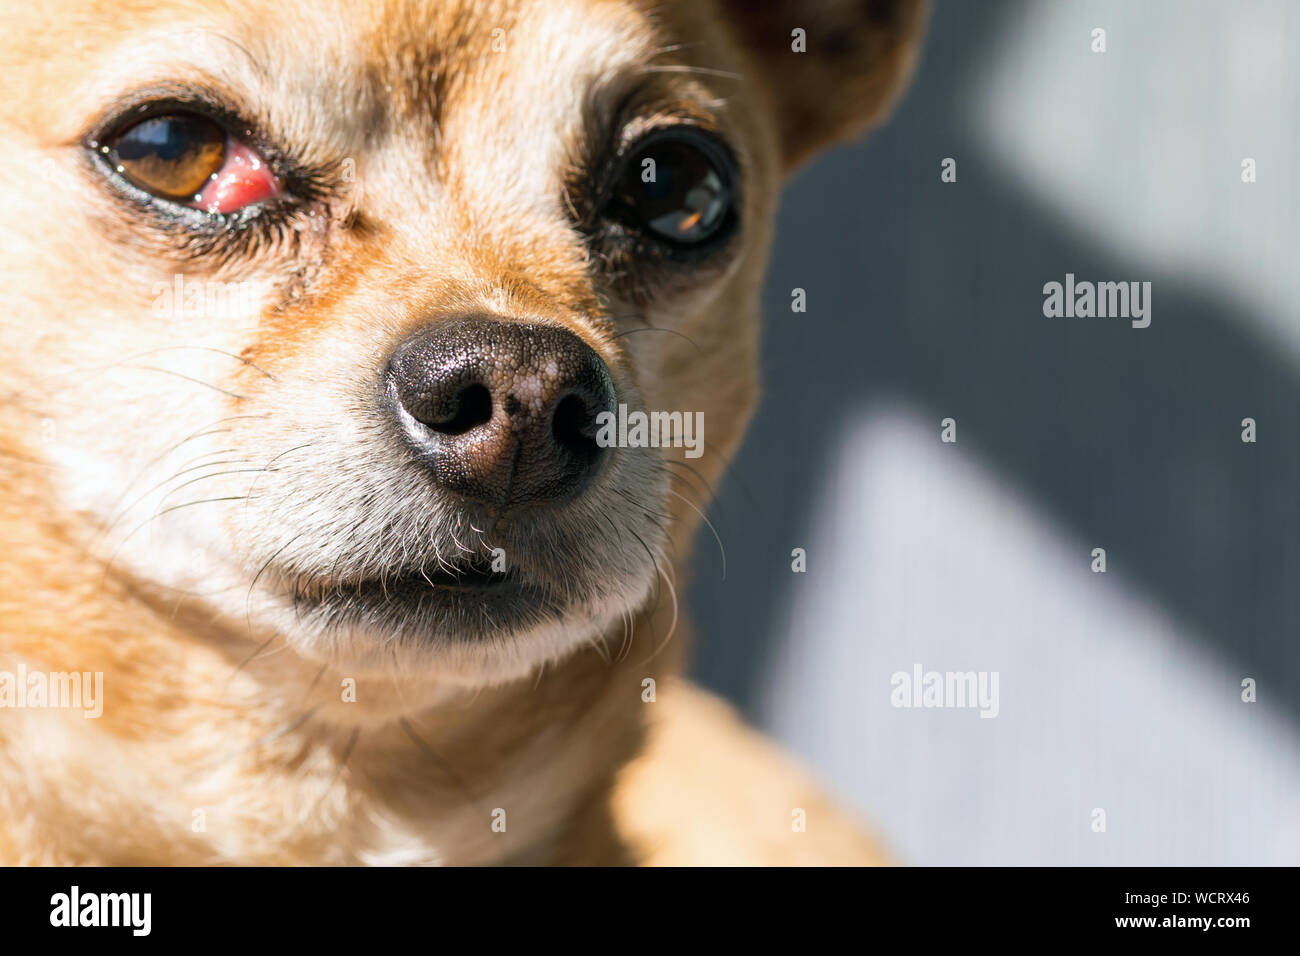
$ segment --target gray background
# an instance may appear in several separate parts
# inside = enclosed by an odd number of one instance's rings
[[[902,862],[918,864],[1300,864],[1300,588],[1300,511],[1300,284],[1296,173],[1300,168],[1300,4],[1277,2],[1038,2],[937,3],[918,79],[893,120],[864,143],[823,156],[786,189],[765,297],[765,399],[711,513],[728,552],[726,581],[708,531],[697,544],[691,606],[697,634],[692,673],[793,749],[833,791],[870,821]],[[1134,329],[1124,320],[1044,318],[1041,286],[1070,272],[1084,280],[1153,282],[1151,328]],[[982,720],[975,711],[891,708],[890,674],[923,668],[1000,673],[1000,715]],[[791,288],[807,289],[808,313],[790,313]],[[1258,444],[1240,442],[1241,418],[1257,419]],[[791,573],[791,548],[808,549],[808,573]],[[939,421],[957,419],[958,443],[941,444]],[[958,183],[940,183],[942,158],[957,159]],[[1258,183],[1241,183],[1242,158],[1257,160]],[[1241,702],[1241,679],[1258,681],[1258,703]],[[1107,53],[1090,51],[1092,28],[1107,29]],[[1094,547],[1107,549],[1107,573],[1090,572]],[[1093,809],[1106,811],[1106,832],[1091,832]]]

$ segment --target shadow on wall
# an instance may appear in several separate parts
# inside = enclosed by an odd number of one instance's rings
[[[1300,656],[1291,631],[1300,620],[1300,568],[1290,540],[1300,534],[1300,388],[1294,368],[1252,334],[1238,307],[1208,295],[1194,274],[1145,274],[1069,229],[981,158],[960,110],[964,85],[992,39],[1024,9],[1023,3],[936,4],[928,44],[915,84],[892,121],[864,143],[826,155],[797,178],[785,193],[765,295],[764,398],[711,514],[728,552],[728,577],[722,581],[717,549],[707,529],[697,542],[690,605],[695,628],[693,675],[756,717],[761,674],[783,636],[783,612],[804,576],[791,573],[791,548],[805,546],[836,440],[874,399],[899,396],[932,417],[936,443],[942,417],[957,419],[960,442],[1079,539],[1107,550],[1108,572],[1123,575],[1212,644],[1211,650],[1263,684],[1300,721]],[[1153,281],[1152,327],[1133,330],[1126,321],[1044,319],[1042,286],[1071,272],[1082,278]],[[1259,422],[1258,444],[1241,444],[1240,421],[1249,416]],[[958,158],[958,183],[940,182],[940,161]],[[807,313],[791,313],[791,289],[807,289]],[[945,582],[933,581],[937,601]]]

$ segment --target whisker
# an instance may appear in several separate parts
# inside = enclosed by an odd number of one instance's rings
[[[398,675],[401,670],[397,644],[389,644],[392,658],[392,668],[388,674],[390,679],[396,696],[402,709],[406,711],[411,710],[405,698],[400,681],[398,679]]]
[[[284,450],[266,463],[261,470],[265,471],[274,471],[273,464],[293,451],[299,451],[310,447],[317,442],[309,441],[301,445],[295,445],[289,449]],[[257,476],[248,487],[248,494],[252,494],[261,480],[261,476]],[[249,507],[245,504],[244,507]]]
[[[602,511],[601,516],[615,533],[621,544],[622,540],[622,533],[609,517],[609,516]]]
[[[177,593],[183,596],[202,598],[206,598],[228,593],[242,586],[238,583],[222,588],[209,591],[200,591],[172,586],[156,581],[151,581],[149,587]]]
[[[321,667],[313,679],[304,693],[304,701],[310,698],[313,691],[325,674],[328,667],[328,663],[324,663]]]
[[[623,490],[615,488],[614,492],[647,515],[651,515],[665,521],[672,522],[672,516],[667,514],[651,510],[644,505],[636,501],[625,492]]]
[[[281,458],[295,451],[310,447],[316,443],[308,442],[291,448],[274,456],[261,470],[264,473],[276,470],[270,467]],[[261,476],[259,475],[251,484],[248,493],[250,501],[252,497]],[[244,508],[247,509],[247,501]]]
[[[607,667],[611,667],[613,662],[609,654],[608,646],[604,644],[604,639],[603,635],[598,633],[589,639],[587,643],[601,658]]]
[[[682,73],[720,77],[729,79],[740,80],[744,79],[743,75],[737,73],[710,68],[683,64],[674,64],[670,65],[649,65],[641,67],[639,72],[648,73]]]
[[[169,490],[159,501],[159,506],[177,492],[183,488],[200,481],[227,475],[247,473],[258,473],[266,470],[261,468],[250,468],[248,469],[230,469],[211,473],[195,477]],[[209,465],[199,467],[215,467],[223,464],[242,463],[249,461],[247,459],[209,463]]]
[[[631,533],[641,545],[650,559],[653,567],[658,570],[658,562],[653,553],[642,537],[633,529],[629,528],[629,533]],[[655,608],[657,608],[661,595],[661,588],[658,587],[658,578],[656,578],[656,583]]]
[[[716,490],[710,482],[696,469],[688,463],[674,459],[665,458],[663,462],[667,465],[673,465],[685,468],[689,471],[702,482],[709,493],[709,501],[716,501],[718,498]]]
[[[623,625],[623,639],[620,645],[620,652],[617,658],[619,662],[625,661],[635,644],[635,629],[634,616],[629,610],[623,610],[621,614]]]
[[[229,676],[227,683],[233,680],[242,670],[246,666],[260,655],[263,650],[272,643],[278,635],[274,633],[242,660],[234,669]]]
[[[704,493],[695,485],[689,481],[685,475],[675,472],[670,473],[670,480],[674,480],[679,482],[697,497],[696,498],[699,502],[707,504],[708,500]]]
[[[247,397],[193,377],[176,371],[152,366],[133,364],[121,364],[122,367],[153,371],[174,376],[211,389],[241,401],[246,399]]]
[[[132,539],[137,532],[164,515],[188,507],[208,503],[214,503],[226,501],[238,501],[245,500],[246,495],[238,495],[196,500],[169,507],[152,515],[147,519],[139,524],[119,542],[104,568],[104,580],[105,583],[117,556],[128,541]]]
[[[203,427],[162,451],[147,462],[140,472],[125,485],[119,497],[113,504],[115,510],[127,496],[130,491],[153,467],[179,448],[191,441],[210,435],[230,432],[230,428],[215,428],[215,426],[224,424],[228,422],[243,419],[270,418],[269,414],[261,415],[242,415],[228,416],[217,420]]]
[[[264,745],[291,733],[306,723],[323,705],[318,704],[291,721],[274,729],[252,743],[249,749],[257,749]]]
[[[671,579],[660,569],[660,574],[668,585],[673,603],[673,616],[668,633],[661,644],[655,648],[644,663],[648,664],[668,645],[675,633],[679,617],[679,606],[675,587]]]
[[[263,63],[259,60],[242,44],[222,33],[210,30],[191,30],[180,33],[169,34],[170,37],[185,38],[193,38],[196,33],[202,37],[210,37],[221,40],[244,55],[251,66],[260,76],[264,78],[271,75],[267,70]]]
[[[120,365],[127,362],[131,362],[138,358],[163,352],[182,350],[206,351],[225,356],[241,363],[260,373],[272,381],[277,381],[273,375],[249,360],[239,355],[217,348],[209,346],[164,346],[129,356],[115,364]]]
[[[610,337],[612,341],[634,333],[652,331],[674,335],[685,340],[703,354],[704,351],[694,340],[680,331],[659,326],[645,325],[624,330]]]
[[[223,462],[205,463],[182,469],[165,479],[157,483],[138,496],[128,505],[117,510],[98,537],[101,541],[107,538],[116,527],[118,523],[128,515],[149,496],[180,476],[194,470],[232,462]],[[185,464],[215,455],[232,453],[237,449],[224,449],[207,453],[188,460]],[[118,498],[115,507],[121,503],[122,498]]]
[[[252,594],[260,578],[274,560],[286,549],[306,533],[300,532],[283,545],[266,560],[252,579],[246,597],[246,625],[251,636],[252,631],[251,616],[251,600]]]
[[[713,524],[705,514],[692,502],[687,498],[679,493],[674,491],[670,487],[669,493],[682,500],[695,511],[709,528],[713,535],[721,553],[722,573],[722,580],[726,580],[726,553],[721,539],[716,529]]]
[[[246,499],[248,495],[239,495],[235,496],[219,497],[192,501],[169,507],[158,512],[148,520],[151,521],[168,513],[199,504],[227,501],[241,501]]]
[[[685,476],[677,472],[670,472],[670,478],[677,480],[696,496],[697,503],[701,506],[716,511],[720,523],[724,522],[720,519],[729,519],[730,512],[718,498],[715,491],[704,476],[683,462],[670,462],[668,464],[679,464],[689,469],[706,487],[708,494],[703,493],[695,484],[686,480]]]

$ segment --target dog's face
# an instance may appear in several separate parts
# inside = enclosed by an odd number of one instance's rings
[[[389,668],[478,682],[513,678],[594,638],[640,607],[658,583],[683,505],[670,476],[684,448],[611,447],[599,438],[600,415],[619,410],[700,413],[704,427],[700,477],[716,478],[754,400],[758,289],[780,177],[813,148],[877,119],[906,71],[919,16],[914,2],[774,3],[758,18],[738,2],[647,3],[630,0],[341,0],[75,3],[53,10],[16,4],[1,15],[0,139],[10,173],[0,185],[0,290],[6,442],[43,463],[54,514],[75,516],[88,550],[85,574],[125,575],[142,592],[196,604],[260,639],[279,633],[302,653],[363,671]]]

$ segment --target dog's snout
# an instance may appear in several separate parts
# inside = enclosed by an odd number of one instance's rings
[[[613,411],[615,392],[609,370],[596,352],[571,331],[556,326],[482,318],[451,319],[423,330],[399,346],[388,362],[386,377],[388,395],[408,441],[441,485],[466,497],[499,508],[514,504],[564,500],[580,493],[600,468],[605,451],[596,441],[598,414]]]

